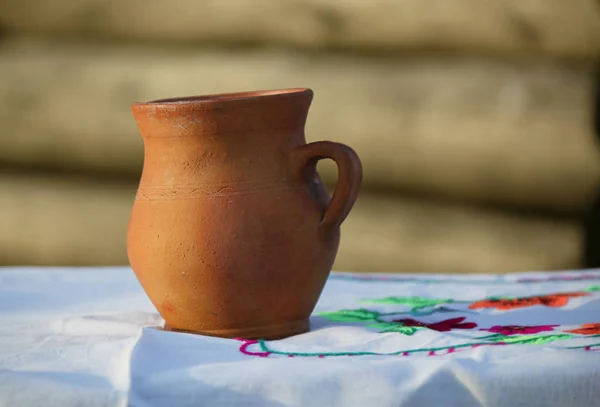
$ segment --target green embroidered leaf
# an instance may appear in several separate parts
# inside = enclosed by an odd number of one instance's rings
[[[533,334],[528,335],[522,335],[508,336],[500,335],[493,337],[488,337],[484,339],[490,340],[496,342],[503,342],[509,344],[544,344],[555,341],[569,339],[573,337],[572,335],[564,334],[545,335]]]
[[[394,296],[377,299],[369,300],[365,301],[371,303],[387,304],[404,305],[412,308],[413,310],[426,307],[453,302],[453,299],[439,299],[423,297],[401,297]]]
[[[368,327],[374,328],[381,329],[380,333],[385,333],[394,332],[399,333],[410,336],[414,334],[420,327],[405,326],[401,324],[397,323],[381,323],[379,324],[373,324]]]
[[[590,286],[584,289],[584,291],[600,291],[600,285],[596,285],[594,286]]]
[[[318,314],[332,321],[351,322],[367,321],[376,320],[380,315],[378,312],[370,311],[366,309],[356,309],[354,310],[343,310],[332,312],[322,312]]]

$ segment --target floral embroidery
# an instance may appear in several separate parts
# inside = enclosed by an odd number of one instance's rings
[[[450,310],[443,307],[438,307],[428,312],[420,313],[416,313],[415,308],[410,312],[399,312],[381,313],[363,308],[351,310],[344,310],[329,312],[322,312],[318,314],[332,321],[338,322],[361,323],[366,323],[367,327],[379,329],[381,333],[389,333],[394,332],[406,335],[413,335],[418,329],[425,328],[441,331],[448,331],[452,329],[471,329],[476,327],[476,324],[468,322],[462,323],[465,317],[461,317],[447,320],[431,324],[422,323],[413,319],[394,319],[389,322],[389,317],[407,314],[422,315],[430,315],[437,312],[458,312],[455,310]]]
[[[474,342],[442,347],[420,348],[402,350],[386,353],[368,351],[326,352],[296,352],[282,351],[269,348],[268,342],[263,340],[250,340],[238,339],[243,342],[238,350],[245,355],[265,358],[270,356],[297,357],[314,357],[323,358],[327,357],[358,356],[408,356],[418,354],[425,354],[428,356],[440,356],[455,353],[461,350],[473,349],[484,346],[514,345],[518,344],[525,345],[538,345],[571,338],[571,335],[563,334],[557,334],[555,335],[525,335],[521,336],[505,337],[501,335],[496,335],[487,342]],[[584,347],[564,348],[567,349],[581,349],[589,351],[591,346],[597,345],[589,345]]]
[[[394,322],[401,323],[405,326],[410,327],[422,327],[434,330],[441,332],[445,332],[454,329],[472,329],[477,327],[477,324],[472,322],[462,322],[466,319],[464,317],[455,318],[449,319],[434,323],[426,323],[422,322],[412,319],[399,319],[392,321]]]
[[[570,330],[566,330],[565,332],[575,333],[576,334],[589,335],[593,335],[600,334],[600,323],[586,323],[588,324],[583,324],[581,328]]]
[[[584,292],[574,292],[572,293],[563,293],[519,298],[489,299],[479,301],[472,303],[469,307],[470,309],[493,308],[500,310],[508,310],[529,307],[537,305],[543,305],[549,307],[561,307],[567,305],[570,298],[587,296],[591,294]]]
[[[489,297],[475,302],[446,298],[431,298],[419,296],[390,296],[383,298],[359,300],[361,303],[382,304],[382,308],[369,309],[370,307],[322,312],[317,314],[335,322],[348,323],[378,330],[381,334],[385,333],[389,335],[398,334],[410,336],[417,335],[424,330],[443,332],[476,329],[479,324],[467,320],[467,314],[478,314],[480,309],[489,308],[506,311],[539,305],[554,308],[566,306],[572,298],[591,296],[598,297],[600,286],[593,285],[579,291],[537,295],[526,297],[511,297],[505,296]],[[442,347],[420,348],[408,348],[383,352],[356,349],[345,351],[327,352],[326,348],[316,352],[287,351],[280,348],[284,343],[261,340],[242,340],[239,351],[245,355],[264,358],[273,357],[310,357],[321,358],[345,356],[443,356],[480,347],[496,346],[535,345],[543,345],[553,342],[575,339],[579,340],[576,346],[556,345],[557,349],[600,352],[600,344],[591,342],[600,336],[600,323],[587,323],[575,329],[564,330],[557,324],[537,325],[496,325],[478,330],[490,333],[485,336],[475,338],[470,335],[458,335],[447,340],[458,342]],[[439,320],[435,322],[423,321],[420,317],[452,312],[453,318]],[[397,344],[416,343],[420,342],[404,342],[401,338]],[[469,336],[471,342],[466,342]]]
[[[547,331],[551,331],[559,325],[551,325],[531,326],[509,325],[504,326],[493,326],[488,329],[481,329],[479,330],[500,334],[505,336],[518,335],[522,335],[535,334]]]

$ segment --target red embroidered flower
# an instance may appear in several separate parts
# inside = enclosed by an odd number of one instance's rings
[[[558,325],[527,326],[511,325],[505,326],[494,326],[488,329],[480,329],[483,331],[487,331],[500,334],[507,336],[522,334],[523,335],[540,333],[538,332],[552,331],[554,327],[560,326]]]
[[[427,328],[441,332],[449,331],[453,329],[472,329],[477,327],[477,323],[467,322],[462,322],[466,319],[464,317],[455,318],[449,319],[434,323],[426,323],[422,322],[412,319],[402,319],[394,320],[393,322],[401,323],[405,326],[422,327]]]
[[[566,330],[565,332],[580,334],[587,335],[591,335],[600,334],[600,323],[586,323],[588,324],[583,324],[581,328],[570,330]]]
[[[582,292],[575,292],[571,293],[562,293],[547,295],[528,297],[509,299],[488,299],[475,302],[468,306],[470,309],[489,308],[494,308],[500,310],[508,310],[533,306],[538,305],[543,305],[549,307],[561,307],[567,304],[570,298],[577,297],[588,296],[590,293]]]

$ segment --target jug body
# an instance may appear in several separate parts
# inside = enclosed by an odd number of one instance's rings
[[[164,100],[134,104],[132,110],[144,141],[144,165],[128,227],[127,246],[130,263],[143,288],[163,318],[167,329],[224,337],[259,338],[280,338],[309,330],[309,317],[319,297],[335,259],[340,237],[340,226],[356,198],[361,178],[360,160],[348,146],[329,142],[305,143],[304,127],[313,92],[305,88],[288,90],[239,93]],[[316,171],[316,162],[323,158],[334,158],[340,170],[338,185],[331,199]]]

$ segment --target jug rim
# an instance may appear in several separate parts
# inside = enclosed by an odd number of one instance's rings
[[[170,106],[193,105],[209,105],[217,103],[230,102],[241,102],[259,99],[274,99],[287,98],[302,95],[313,96],[313,91],[309,88],[285,88],[283,89],[272,89],[248,91],[220,93],[202,95],[178,97],[156,99],[148,102],[136,102],[132,103],[132,107],[151,106]]]

